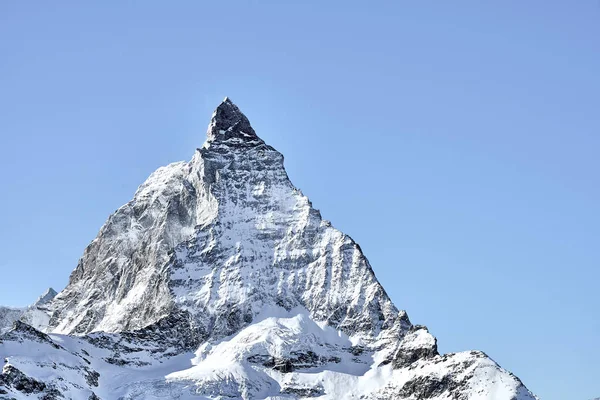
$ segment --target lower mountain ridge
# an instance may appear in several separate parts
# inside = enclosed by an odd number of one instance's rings
[[[17,316],[12,328],[0,337],[0,359],[4,360],[0,381],[0,399],[292,399],[301,398],[350,399],[529,400],[538,399],[513,375],[500,367],[484,353],[476,351],[439,355],[436,339],[423,326],[411,324],[406,312],[396,308],[382,287],[358,244],[321,217],[306,196],[291,184],[283,165],[283,156],[257,136],[244,114],[227,97],[213,113],[205,142],[188,162],[178,162],[158,169],[137,190],[133,199],[112,214],[83,254],[65,289],[28,313]]]
[[[47,325],[49,318],[45,305],[51,301],[57,294],[55,290],[49,287],[31,306],[19,308],[17,307],[8,307],[0,306],[0,334],[4,333],[10,330],[16,320],[21,320],[43,329]]]

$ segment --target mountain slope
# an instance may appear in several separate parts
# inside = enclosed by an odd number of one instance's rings
[[[214,110],[205,143],[188,162],[181,162],[157,169],[138,189],[133,199],[111,215],[96,237],[86,249],[66,288],[43,307],[46,317],[19,323],[0,342],[0,356],[7,359],[0,380],[0,389],[14,397],[65,395],[74,398],[294,398],[303,397],[340,398],[407,398],[529,400],[535,398],[519,381],[479,351],[439,356],[435,339],[424,327],[412,325],[404,311],[399,311],[387,296],[357,243],[333,227],[289,181],[283,165],[283,156],[257,136],[245,115],[227,98]]]
[[[351,340],[328,327],[323,327],[308,318],[306,313],[270,317],[249,326],[234,336],[215,344],[205,344],[194,354],[169,345],[162,339],[146,331],[143,335],[94,333],[80,337],[55,334],[46,335],[18,321],[13,331],[0,339],[0,355],[7,360],[0,375],[0,398],[31,399],[198,399],[286,399],[318,397],[324,399],[359,398],[368,399],[496,399],[529,400],[535,399],[516,377],[504,370],[480,352],[467,352],[419,359],[404,368],[385,362],[386,351],[373,352],[350,346]],[[271,352],[283,357],[293,355],[293,363],[282,362],[282,358],[268,358]],[[312,355],[308,349],[317,350]]]
[[[217,109],[209,127],[207,142],[188,163],[175,163],[156,171],[138,190],[133,199],[111,216],[96,238],[87,248],[68,285],[54,300],[50,330],[59,333],[86,333],[100,330],[110,332],[143,328],[178,310],[189,311],[206,335],[217,337],[230,335],[249,322],[265,305],[280,305],[287,309],[300,305],[305,306],[317,319],[327,321],[334,326],[375,336],[383,329],[398,337],[409,325],[405,313],[397,311],[376,278],[357,244],[323,220],[307,198],[291,184],[283,167],[283,156],[256,136],[247,118],[227,99]]]

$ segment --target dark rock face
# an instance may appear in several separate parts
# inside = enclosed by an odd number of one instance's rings
[[[56,348],[57,349],[62,348],[57,344],[51,340],[49,336],[22,322],[17,320],[13,325],[13,329],[4,336],[6,340],[12,340],[16,341],[23,342],[28,339],[43,343],[46,343]]]
[[[467,396],[461,393],[460,389],[466,383],[463,381],[461,382],[456,380],[452,375],[446,375],[441,378],[429,376],[421,376],[407,382],[403,385],[399,392],[400,398],[431,399],[445,394],[449,394],[451,399],[456,400],[467,400]]]
[[[151,364],[147,361],[140,359],[140,354],[148,354],[155,358],[165,358],[196,349],[201,344],[200,339],[206,335],[198,330],[188,313],[180,311],[164,318],[154,324],[140,330],[122,332],[118,334],[98,333],[91,333],[81,338],[94,346],[110,351],[110,356],[104,358],[104,361],[117,366],[143,367]]]
[[[411,327],[407,335],[409,340],[402,341],[393,358],[392,364],[394,368],[400,368],[405,367],[419,360],[432,358],[439,355],[437,348],[437,340],[430,335],[426,327],[417,325]],[[418,346],[414,346],[415,339],[420,336],[423,336],[429,340]]]
[[[317,367],[329,363],[339,363],[341,359],[335,356],[325,357],[309,351],[303,353],[294,351],[290,353],[291,357],[287,358],[280,358],[269,355],[254,355],[247,358],[250,363],[261,365],[283,373],[288,373],[293,371]]]
[[[97,387],[99,384],[98,380],[100,376],[100,374],[96,371],[92,370],[88,368],[83,368],[86,372],[85,379],[86,377],[86,382],[92,387]]]
[[[207,133],[208,142],[220,140],[225,141],[233,139],[239,140],[239,144],[247,144],[253,142],[262,142],[262,140],[257,136],[248,119],[230,99],[226,98],[217,108],[214,113],[212,120]]]
[[[176,311],[161,319],[157,322],[139,330],[124,332],[121,333],[121,337],[126,339],[129,342],[134,342],[151,343],[153,346],[160,345],[154,352],[164,352],[171,348],[178,352],[195,349],[206,339],[207,335],[204,330],[196,325],[194,320],[188,312],[180,310]]]
[[[28,377],[19,370],[9,365],[4,367],[0,376],[0,387],[5,386],[13,388],[17,391],[27,394],[45,392],[48,394],[54,390],[48,388],[46,384]]]
[[[322,387],[285,387],[281,390],[281,394],[288,395],[292,395],[298,398],[300,397],[304,398],[309,397],[318,397],[323,395],[324,391]]]

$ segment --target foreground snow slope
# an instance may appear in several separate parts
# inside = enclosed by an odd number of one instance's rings
[[[56,334],[46,335],[20,322],[0,342],[0,356],[6,359],[0,379],[0,398],[81,399],[233,399],[291,399],[295,398],[350,399],[498,399],[535,400],[519,380],[478,351],[444,355],[431,355],[405,366],[397,366],[397,359],[385,348],[374,350],[353,343],[355,339],[311,319],[307,310],[269,310],[279,317],[264,317],[232,336],[214,343],[205,343],[193,353],[148,331],[138,335],[94,333],[80,337]],[[410,331],[411,341],[417,341],[425,329],[415,329]]]
[[[0,357],[7,358],[0,380],[0,396],[15,397],[131,399],[138,398],[350,398],[471,399],[526,400],[534,398],[520,381],[479,351],[439,356],[435,339],[424,327],[411,325],[406,313],[394,307],[356,242],[330,225],[289,180],[283,165],[283,156],[257,136],[247,119],[228,98],[214,112],[205,143],[190,160],[157,169],[137,191],[133,199],[110,216],[94,241],[87,247],[66,288],[44,307],[46,317],[19,322],[0,344]]]

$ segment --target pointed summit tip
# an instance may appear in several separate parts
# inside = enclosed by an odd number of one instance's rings
[[[35,301],[34,306],[39,306],[47,303],[53,299],[57,294],[57,292],[51,287],[50,287]]]
[[[220,113],[222,117],[227,114],[239,114],[243,115],[237,106],[233,103],[229,97],[225,97],[221,103],[217,106],[217,108],[213,114],[213,120],[217,115],[217,111],[221,110],[222,112]]]
[[[229,97],[225,97],[221,103],[217,107],[213,113],[207,132],[208,142],[225,141],[233,139],[238,139],[237,141],[247,142],[260,141],[247,118],[235,104],[231,100]]]

